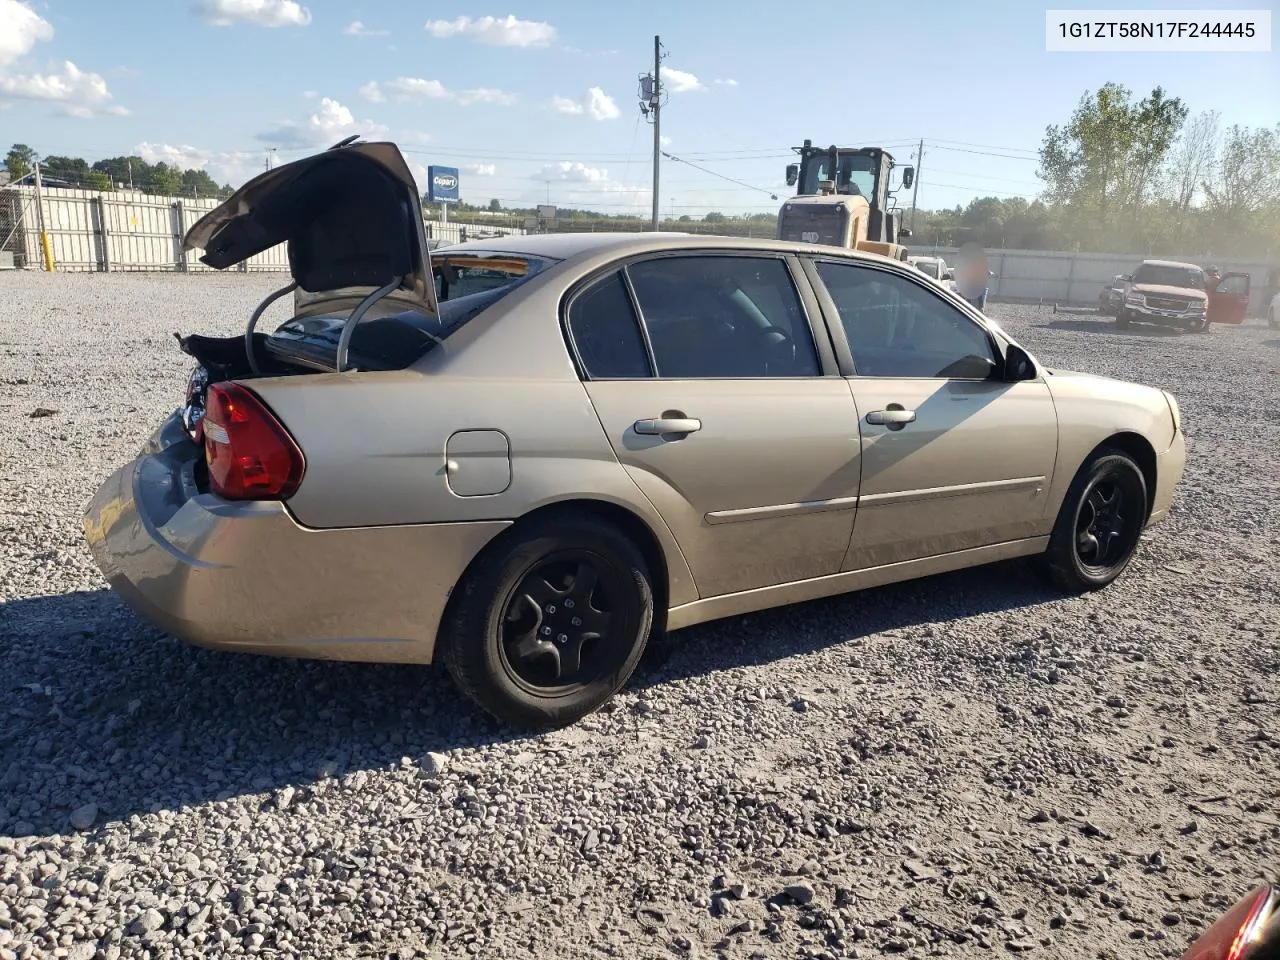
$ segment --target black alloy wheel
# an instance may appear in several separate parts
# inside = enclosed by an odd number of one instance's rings
[[[520,522],[481,553],[456,589],[449,616],[441,627],[438,643],[441,658],[461,691],[498,719],[517,727],[565,726],[598,709],[629,679],[643,653],[654,620],[654,597],[648,567],[640,550],[621,529],[595,516],[569,511],[560,511]]]
[[[1121,451],[1104,449],[1081,469],[1063,503],[1045,557],[1050,576],[1057,585],[1070,592],[1083,592],[1104,587],[1121,574],[1134,554],[1148,515],[1148,493],[1146,481],[1139,467],[1129,455]]]

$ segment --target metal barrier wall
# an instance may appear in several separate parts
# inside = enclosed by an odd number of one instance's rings
[[[91,271],[205,271],[211,269],[199,262],[197,253],[184,253],[181,240],[198,219],[217,206],[220,200],[161,197],[134,191],[101,192],[75,189],[43,188],[38,205],[34,186],[0,189],[0,251],[12,252],[15,268],[43,269],[44,261],[39,229],[42,212],[56,270],[72,272]],[[427,237],[443,244],[460,242],[468,236],[524,234],[522,229],[455,222],[426,221]],[[242,271],[283,271],[288,269],[286,250],[283,244],[264,251],[238,267]]]
[[[987,250],[990,267],[996,275],[991,281],[989,299],[1019,302],[1056,302],[1064,304],[1096,304],[1103,289],[1116,275],[1132,272],[1147,256],[1139,254],[1090,253],[1001,249]],[[1266,309],[1266,289],[1270,271],[1280,266],[1280,262],[1269,264],[1264,261],[1170,255],[1149,258],[1188,262],[1202,266],[1216,265],[1224,272],[1243,272],[1251,275],[1250,315],[1263,316]],[[911,245],[908,252],[912,256],[939,256],[954,266],[958,248]]]

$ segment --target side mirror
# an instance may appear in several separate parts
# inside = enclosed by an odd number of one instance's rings
[[[946,281],[954,281],[955,275],[953,270],[948,269],[944,274],[942,279]]]
[[[796,164],[791,164],[786,167],[786,184],[789,186],[793,186],[797,183],[799,174],[799,166]]]
[[[1003,377],[1004,381],[1016,382],[1034,379],[1037,374],[1036,363],[1025,350],[1016,344],[1009,343],[1006,350]]]
[[[906,166],[903,171],[902,180],[902,185],[904,189],[910,189],[914,183],[915,173],[913,166]]]

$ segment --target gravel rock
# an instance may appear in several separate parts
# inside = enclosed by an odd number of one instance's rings
[[[1176,336],[1028,307],[993,306],[990,312],[1046,364],[1166,386],[1179,397],[1190,463],[1168,521],[1148,531],[1128,571],[1106,590],[1068,599],[1050,591],[1025,563],[955,573],[676,632],[609,708],[568,730],[516,737],[477,714],[437,669],[280,660],[192,649],[145,625],[108,589],[85,547],[80,512],[86,499],[181,399],[189,364],[170,332],[240,333],[254,304],[282,282],[278,275],[58,275],[0,272],[0,897],[0,951],[26,957],[282,956],[577,957],[586,944],[607,956],[871,956],[892,948],[915,956],[1027,947],[1031,956],[1174,956],[1237,896],[1239,878],[1269,875],[1280,858],[1273,783],[1280,741],[1268,725],[1280,655],[1274,545],[1280,532],[1274,451],[1280,448],[1280,340],[1262,325]],[[83,829],[70,818],[90,804],[98,810]],[[285,318],[277,303],[262,324]]]
[[[96,804],[90,803],[75,809],[69,816],[69,823],[78,830],[87,830],[92,827],[98,815],[98,808]]]

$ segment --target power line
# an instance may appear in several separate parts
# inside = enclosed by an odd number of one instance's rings
[[[734,183],[743,188],[764,193],[770,196],[771,200],[777,200],[778,196],[771,191],[727,176],[708,169],[699,165],[672,155],[666,151],[662,151],[662,155],[675,162],[683,163],[709,175]]]

